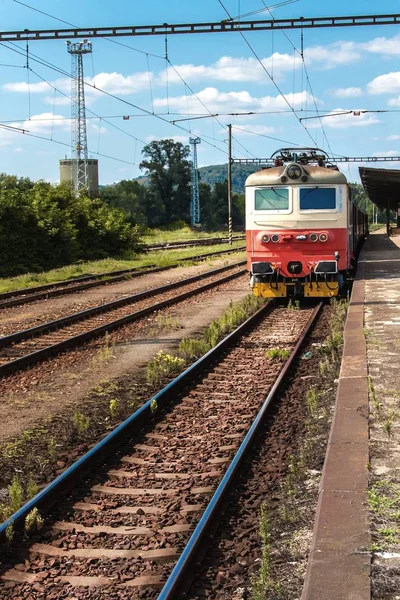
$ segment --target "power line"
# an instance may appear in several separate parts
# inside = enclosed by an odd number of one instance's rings
[[[147,116],[152,116],[165,123],[172,124],[169,120],[144,108],[118,96],[89,83],[90,82],[85,81],[85,85],[109,97],[113,98],[142,112]],[[72,78],[71,74],[41,58],[31,53],[30,58],[34,61],[63,75],[68,78]],[[209,142],[204,139],[205,143],[217,149],[225,154],[227,154],[226,150],[221,149],[216,145]],[[1,45],[21,55],[26,56],[21,52],[1,42],[0,45]],[[173,124],[173,126],[186,133],[186,134],[191,133],[190,131],[181,126]],[[198,135],[203,138],[207,137],[199,133]],[[16,44],[10,43],[14,45]]]
[[[295,52],[300,56],[302,61],[304,70],[314,104],[317,114],[319,114],[314,93],[311,84],[306,64],[304,57],[303,46],[303,30],[301,33],[301,50],[300,52],[284,30],[281,32],[290,44]],[[326,141],[328,147],[332,155],[334,154],[329,142],[327,135],[323,126],[322,122],[320,121],[321,128]],[[273,20],[275,21],[274,17],[269,9],[266,5],[265,0],[261,0],[264,6],[265,6]]]
[[[31,133],[25,130],[19,130],[16,128],[9,128],[13,132],[22,134],[26,136],[54,143],[61,145],[65,147],[72,148],[72,145],[62,141],[48,138],[44,136],[39,136],[41,135]],[[93,150],[89,150],[89,153],[93,155],[97,155],[108,159],[123,163],[132,165],[137,166],[137,162],[126,161],[128,160],[123,159],[97,152]]]
[[[316,141],[314,139],[308,130],[300,120],[295,110],[292,106],[275,81],[250,43],[241,31],[239,31],[241,36],[263,69],[266,73],[273,84],[279,93],[293,113],[300,124],[306,132],[314,144],[317,145]],[[217,0],[227,14],[231,18],[230,14],[223,4],[222,0]]]
[[[246,128],[239,126],[232,126],[232,128],[254,135],[280,142],[290,144],[296,146],[303,147],[304,145],[296,143],[291,141],[285,140],[275,137],[264,134],[258,132],[252,131]]]
[[[41,14],[60,22],[73,27],[77,27],[75,24],[71,23],[53,15],[49,13],[36,8],[23,2],[19,0],[13,0],[14,2]],[[163,59],[164,57],[155,54],[151,54],[128,45],[118,41],[108,38],[104,36],[100,36],[105,40],[112,43],[128,48],[136,52],[144,55],[149,54],[156,58]]]
[[[149,56],[155,57],[164,60],[166,60],[171,67],[176,73],[191,92],[208,112],[211,113],[206,106],[184,80],[180,74],[171,62],[168,57],[166,44],[166,53],[165,57],[142,51],[122,43],[115,40],[104,37],[105,40],[112,42],[127,48],[133,51],[138,52],[146,56],[148,61]],[[30,5],[19,0],[12,0],[15,2],[39,13],[61,22],[70,26],[77,27],[71,23],[59,18],[54,16],[47,12],[38,9]],[[239,141],[239,144],[248,154],[252,154],[242,145]],[[151,81],[150,81],[150,92],[152,98]],[[219,123],[221,127],[225,128],[223,124]],[[154,110],[153,110],[151,114],[154,114]],[[190,129],[188,132],[190,136]],[[171,123],[174,125],[176,123]]]
[[[77,28],[50,30],[31,30],[27,29],[16,31],[0,31],[0,41],[15,41],[61,39],[127,37],[158,35],[164,35],[211,33],[222,33],[292,29],[307,29],[337,27],[377,26],[390,25],[398,25],[400,21],[400,13],[394,14],[367,15],[296,18],[268,20],[252,20],[236,22],[231,18],[216,22],[200,23],[190,23],[147,25],[137,25]]]

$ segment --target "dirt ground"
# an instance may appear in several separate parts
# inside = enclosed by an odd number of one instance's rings
[[[158,324],[157,315],[125,327],[111,335],[104,349],[104,338],[90,343],[69,353],[64,354],[36,366],[27,371],[10,376],[0,382],[0,392],[2,396],[0,407],[0,443],[4,443],[62,411],[66,407],[79,406],[87,395],[106,380],[110,382],[121,378],[125,375],[130,376],[143,369],[147,362],[161,350],[169,353],[176,348],[182,338],[192,337],[200,332],[223,313],[232,301],[236,302],[244,298],[249,292],[248,277],[244,276],[200,295],[161,312],[173,326],[173,330],[165,331]],[[61,300],[68,303],[73,298],[66,298]],[[138,280],[127,283],[138,285]],[[203,267],[195,267],[197,272]]]
[[[59,297],[51,298],[47,300],[40,300],[24,305],[0,310],[0,336],[8,335],[22,329],[26,329],[61,317],[70,314],[76,313],[91,307],[132,295],[138,292],[157,288],[228,264],[244,260],[244,253],[240,252],[202,262],[195,265],[187,265],[164,271],[106,285],[100,285],[90,289]]]

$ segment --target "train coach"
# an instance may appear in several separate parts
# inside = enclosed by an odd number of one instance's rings
[[[358,251],[367,233],[367,216],[357,208],[351,199],[351,192],[344,174],[328,163],[326,154],[318,149],[282,149],[273,155],[274,166],[263,169],[250,175],[245,182],[247,266],[251,276],[251,287],[255,295],[269,298],[294,296],[315,297],[333,297],[341,293],[352,276]]]

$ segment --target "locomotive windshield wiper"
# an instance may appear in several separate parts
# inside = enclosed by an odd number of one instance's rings
[[[304,200],[308,195],[308,194],[317,189],[319,189],[319,186],[315,186],[315,187],[309,189],[304,195],[304,196],[301,197],[301,200]]]
[[[283,200],[287,200],[287,196],[284,196],[278,193],[274,187],[269,188],[274,191],[275,194],[279,197],[285,199]]]

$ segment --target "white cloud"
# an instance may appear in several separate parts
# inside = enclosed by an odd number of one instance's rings
[[[101,125],[97,125],[97,124],[90,121],[88,123],[88,127],[99,134],[108,132],[108,129],[105,127]]]
[[[338,88],[334,90],[333,91],[333,95],[337,97],[345,98],[354,97],[358,97],[362,95],[362,89],[359,87],[350,87],[346,88]]]
[[[389,100],[387,104],[390,106],[394,106],[395,107],[400,106],[400,96],[396,97],[398,98],[393,98]]]
[[[178,136],[180,135],[172,136],[168,136],[168,139],[172,139],[173,141],[183,143],[181,144],[188,145],[189,143],[189,134],[186,136]],[[159,140],[161,136],[153,134],[152,134],[145,136],[145,141],[149,142],[149,143],[155,140]]]
[[[46,96],[43,101],[47,104],[55,106],[67,106],[71,104],[71,100],[69,97],[65,96],[58,96],[54,97],[50,96]]]
[[[359,127],[373,125],[380,122],[378,118],[372,113],[367,113],[353,114],[364,109],[359,109],[347,114],[336,114],[339,113],[346,112],[346,109],[337,108],[328,114],[333,116],[324,117],[322,120],[324,127],[339,129],[342,129],[352,127]],[[307,128],[317,128],[321,127],[320,123],[318,119],[315,119],[311,121],[307,121]]]
[[[297,55],[294,60],[292,55],[275,52],[271,56],[261,59],[262,66],[257,59],[253,58],[223,56],[218,60],[210,65],[203,65],[183,64],[168,68],[167,72],[161,71],[156,81],[160,85],[164,85],[168,80],[168,83],[180,83],[183,79],[186,81],[210,80],[221,81],[259,82],[264,84],[267,76],[263,68],[263,66],[277,78],[282,78],[283,73],[292,70],[294,66],[298,67],[302,63],[301,58]]]
[[[70,120],[61,115],[55,114],[50,112],[46,112],[37,115],[33,115],[30,119],[22,122],[13,123],[12,126],[19,127],[29,131],[30,133],[41,134],[49,132],[53,129],[64,130],[70,130]]]
[[[400,35],[397,35],[392,38],[386,38],[384,37],[376,38],[368,42],[360,44],[361,48],[371,53],[380,54],[389,56],[398,55],[400,54]]]
[[[61,115],[48,112],[32,116],[31,119],[26,120],[9,124],[12,127],[23,130],[30,134],[47,136],[53,130],[64,131],[70,130],[70,121]],[[18,136],[23,135],[21,132],[9,130],[11,129],[0,128],[0,147],[8,146],[18,139]],[[16,149],[17,153],[23,149]]]
[[[249,92],[245,90],[237,92],[222,92],[213,87],[206,87],[195,95],[171,97],[167,98],[154,98],[154,106],[160,108],[169,107],[182,113],[189,111],[190,112],[197,112],[201,106],[200,100],[213,112],[228,112],[282,109],[287,108],[287,104],[281,95],[273,96],[253,97]],[[288,93],[286,97],[289,103],[296,108],[302,106],[307,100],[308,104],[312,99],[311,95],[304,91],[297,93]]]
[[[400,140],[400,135],[396,134],[392,134],[392,135],[387,136],[385,139],[389,141],[393,141]]]
[[[14,83],[7,83],[3,85],[3,89],[6,91],[21,93],[39,93],[48,92],[52,89],[50,85],[45,82],[32,83],[29,86],[27,82],[18,82]]]
[[[304,52],[305,59],[307,64],[318,64],[325,69],[331,69],[346,64],[355,62],[361,59],[362,55],[357,44],[353,42],[338,41],[324,46],[317,46],[306,48]]]
[[[127,95],[149,88],[149,76],[148,72],[139,72],[126,76],[116,72],[108,73],[103,72],[98,74],[93,78],[86,78],[86,80],[89,84],[108,92],[120,95]],[[90,88],[89,88],[92,93],[96,91]],[[155,83],[152,76],[152,85]]]
[[[400,93],[400,72],[392,72],[385,74],[381,75],[373,79],[367,86],[369,94],[374,95],[390,93]]]

